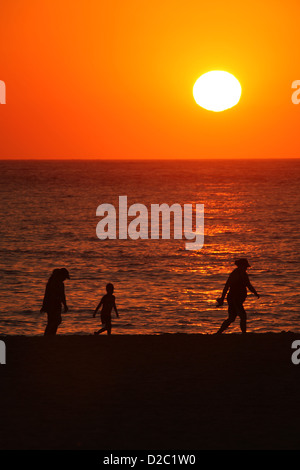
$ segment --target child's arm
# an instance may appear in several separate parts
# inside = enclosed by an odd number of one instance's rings
[[[94,319],[95,318],[96,314],[103,302],[103,296],[102,298],[95,310],[93,314]]]
[[[113,303],[113,307],[116,313],[116,315],[119,319],[119,314],[116,306],[115,299],[114,297]]]

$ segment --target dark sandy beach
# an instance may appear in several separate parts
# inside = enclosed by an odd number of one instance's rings
[[[291,345],[300,335],[289,333],[270,334],[225,334],[221,336],[205,335],[119,336],[58,336],[53,338],[35,337],[2,337],[6,344],[7,364],[0,366],[1,388],[0,394],[1,410],[0,449],[100,449],[104,450],[173,449],[299,449],[300,387],[300,365],[293,365]]]

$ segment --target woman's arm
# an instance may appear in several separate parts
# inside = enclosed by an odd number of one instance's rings
[[[61,301],[64,306],[64,312],[66,313],[68,311],[68,307],[66,301],[65,292],[64,285],[62,282],[62,288],[61,297],[62,295]]]

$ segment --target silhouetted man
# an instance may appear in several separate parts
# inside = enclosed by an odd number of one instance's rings
[[[60,269],[54,269],[47,283],[42,307],[40,312],[47,312],[48,322],[45,330],[44,335],[55,335],[58,327],[62,321],[61,314],[62,304],[64,307],[64,312],[68,312],[68,308],[66,302],[64,286],[64,279],[70,279],[69,272],[65,267]]]
[[[229,290],[227,297],[228,307],[228,318],[223,323],[217,333],[219,334],[228,328],[231,323],[235,321],[236,317],[240,316],[240,326],[242,333],[246,333],[246,313],[243,304],[247,296],[247,288],[259,298],[259,295],[250,282],[247,272],[247,268],[250,267],[247,258],[242,258],[235,261],[237,267],[230,275],[224,287],[221,298],[217,299],[218,306],[222,306],[228,290]]]

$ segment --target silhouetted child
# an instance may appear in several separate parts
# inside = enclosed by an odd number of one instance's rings
[[[119,318],[118,311],[115,302],[115,296],[113,295],[114,289],[113,284],[109,283],[106,286],[107,294],[104,295],[93,313],[93,317],[95,318],[97,312],[102,305],[102,309],[100,314],[103,327],[99,330],[94,333],[96,335],[101,333],[107,330],[107,334],[110,335],[112,326],[111,323],[111,313],[112,309],[114,309],[117,317]]]

